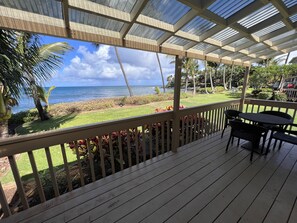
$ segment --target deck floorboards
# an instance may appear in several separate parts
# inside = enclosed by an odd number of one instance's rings
[[[220,133],[194,142],[180,148],[176,154],[169,152],[146,162],[122,171],[57,198],[3,220],[5,222],[123,222],[218,222],[297,222],[297,146],[284,143],[281,150],[273,150],[266,156],[255,155],[252,164],[249,160],[250,152],[239,147],[234,143],[226,154],[225,149],[229,134],[227,130],[224,137],[220,139]]]

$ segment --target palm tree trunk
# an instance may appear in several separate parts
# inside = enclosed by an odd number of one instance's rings
[[[212,77],[212,70],[209,71],[210,80],[211,88],[212,92],[216,91],[214,89]]]
[[[224,90],[227,90],[226,77],[226,67],[224,64],[223,75],[223,82]]]
[[[205,59],[205,93],[208,94],[207,87],[207,62]]]
[[[159,66],[162,80],[163,89],[163,93],[165,93],[165,85],[164,78],[161,65],[158,53],[156,51],[156,54]]]
[[[9,136],[8,125],[8,120],[4,120],[0,122],[0,138],[7,138]]]
[[[125,72],[118,53],[117,47],[114,47],[118,61],[124,77],[126,85],[128,89],[130,97],[134,96],[133,95],[131,87],[129,85],[128,80],[126,76],[126,73]]]
[[[229,90],[233,89],[232,88],[232,79],[234,68],[234,64],[232,64],[231,72],[229,86]]]
[[[185,87],[185,93],[187,93],[188,83],[188,76],[186,76],[185,82],[186,80]]]
[[[197,94],[196,93],[196,87],[195,74],[193,76],[193,95]]]

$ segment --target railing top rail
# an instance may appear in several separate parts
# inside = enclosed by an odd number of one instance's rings
[[[202,112],[208,110],[214,109],[231,105],[239,104],[240,102],[240,100],[238,99],[236,100],[232,100],[216,103],[212,103],[199,106],[194,107],[186,108],[179,110],[179,114],[182,116],[183,115],[187,115],[193,113]]]
[[[62,129],[49,131],[21,136],[17,136],[5,139],[0,141],[0,157],[12,155],[23,152],[32,151],[32,150],[51,146],[73,141],[75,140],[84,139],[95,136],[98,136],[112,132],[131,128],[139,126],[146,124],[151,124],[157,122],[165,121],[173,118],[173,111],[169,111],[165,112],[130,118],[112,121],[108,121],[100,123]]]
[[[245,104],[250,104],[259,105],[268,106],[277,107],[286,108],[297,109],[297,105],[296,102],[283,102],[270,100],[266,100],[252,99],[247,98],[246,100],[245,98]]]

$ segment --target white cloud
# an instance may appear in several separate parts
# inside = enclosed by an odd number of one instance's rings
[[[118,85],[124,85],[123,75],[116,57],[115,52],[113,47],[105,45],[100,45],[100,47],[92,51],[84,46],[79,46],[75,56],[70,60],[70,64],[63,69],[61,74],[56,75],[62,81],[75,81],[79,83],[103,84],[110,83],[118,83]],[[157,62],[157,58],[155,53],[141,51],[122,48],[118,48],[120,57],[129,82],[132,84],[146,84],[146,85],[159,83],[161,84],[160,70]],[[166,55],[159,54],[165,79],[169,75],[174,74],[174,65],[169,63],[172,59],[165,56]]]

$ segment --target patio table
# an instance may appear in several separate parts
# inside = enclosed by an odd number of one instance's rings
[[[292,120],[289,120],[285,118],[269,114],[259,113],[241,113],[240,112],[239,117],[249,121],[251,121],[254,123],[262,124],[277,125],[287,125],[292,123]],[[248,142],[248,143],[243,144],[242,147],[246,149],[251,150],[251,143]],[[260,146],[255,152],[262,154],[262,151]]]

